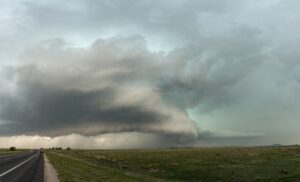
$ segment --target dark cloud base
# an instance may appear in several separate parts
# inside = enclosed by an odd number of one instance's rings
[[[251,144],[249,140],[254,138],[262,143],[297,143],[299,138],[299,95],[300,91],[299,46],[299,5],[296,1],[252,0],[237,1],[227,0],[212,0],[148,1],[84,1],[76,0],[71,3],[59,0],[45,1],[32,1],[15,0],[1,3],[0,20],[1,33],[0,38],[0,85],[0,135],[38,135],[55,137],[71,135],[77,133],[87,137],[105,134],[144,133],[157,135],[156,142],[165,138],[170,143],[184,141],[188,143],[199,138],[203,141],[219,140],[226,144],[225,138],[240,144],[239,140]]]

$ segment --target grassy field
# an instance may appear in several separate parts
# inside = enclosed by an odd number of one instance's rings
[[[251,147],[247,148],[210,148],[188,149],[145,150],[80,150],[62,151],[48,150],[46,153],[52,163],[57,170],[62,181],[159,181],[300,181],[300,147]]]
[[[18,153],[28,151],[24,149],[18,149],[15,151],[11,151],[8,149],[6,149],[0,148],[0,156],[10,155],[17,154]]]

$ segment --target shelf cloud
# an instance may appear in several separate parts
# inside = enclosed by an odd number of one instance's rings
[[[238,1],[221,0],[213,3],[209,0],[151,1],[135,1],[95,0],[65,2],[60,0],[46,1],[17,1],[5,2],[1,8],[0,27],[3,31],[0,35],[0,83],[2,87],[0,93],[0,145],[6,145],[5,140],[17,143],[22,137],[32,141],[25,146],[32,146],[35,140],[48,141],[46,146],[61,145],[65,141],[74,141],[71,147],[94,148],[101,147],[110,148],[122,148],[221,145],[263,145],[275,143],[295,144],[300,136],[298,131],[300,80],[298,41],[299,24],[298,2],[294,1],[271,0],[263,1],[254,0]],[[122,137],[133,142],[125,146]],[[79,144],[89,140],[88,145]]]

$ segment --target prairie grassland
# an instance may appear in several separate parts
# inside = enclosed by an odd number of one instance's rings
[[[8,149],[0,148],[0,156],[11,155],[23,152],[27,151],[29,150],[23,149],[18,149],[15,151],[11,151]]]
[[[81,150],[61,151],[49,150],[46,152],[51,162],[58,171],[61,181],[300,181],[300,147],[247,147],[239,148],[235,147],[233,148],[208,148],[186,149],[137,150]]]

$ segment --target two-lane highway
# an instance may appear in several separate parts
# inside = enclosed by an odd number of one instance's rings
[[[15,155],[0,157],[0,182],[43,182],[44,180],[44,161],[43,156],[41,152],[37,150],[29,152]]]

